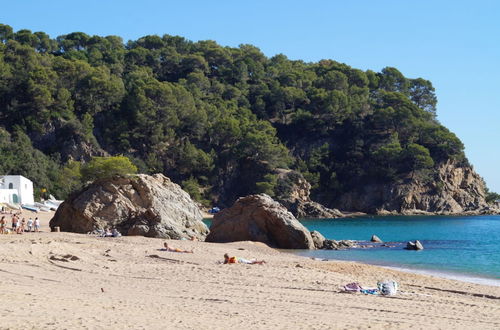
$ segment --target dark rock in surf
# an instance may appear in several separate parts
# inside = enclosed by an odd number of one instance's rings
[[[411,241],[408,242],[406,248],[408,250],[423,250],[424,248],[420,241],[417,240],[413,242]]]

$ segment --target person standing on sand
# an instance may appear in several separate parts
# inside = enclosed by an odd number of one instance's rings
[[[5,219],[5,216],[2,216],[1,220],[0,218],[0,234],[4,234],[6,233],[5,228],[6,230],[7,223]]]
[[[17,229],[19,221],[16,215],[13,215],[12,218],[12,230],[13,232],[17,232]]]
[[[33,230],[33,219],[30,217],[27,222],[27,231],[30,232]]]
[[[37,216],[34,221],[34,224],[35,232],[39,232],[40,226],[40,222]]]
[[[23,234],[25,230],[26,221],[25,218],[22,218],[22,219],[18,225],[17,232],[17,234]]]

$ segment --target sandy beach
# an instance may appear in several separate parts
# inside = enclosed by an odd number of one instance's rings
[[[226,329],[408,329],[500,329],[500,287],[482,285],[402,272],[353,262],[328,262],[309,259],[271,249],[261,243],[245,242],[221,244],[187,241],[168,241],[171,246],[194,251],[194,254],[160,251],[164,240],[140,237],[103,238],[71,233],[50,233],[47,226],[52,213],[39,213],[43,232],[18,235],[0,235],[1,329]],[[393,279],[399,283],[401,289],[396,296],[389,297],[343,293],[341,287],[345,284],[355,281],[367,286],[375,286],[378,280]],[[267,260],[266,265],[220,264],[226,252],[241,257]]]

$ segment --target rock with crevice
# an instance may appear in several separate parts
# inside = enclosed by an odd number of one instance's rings
[[[202,221],[203,217],[201,211],[186,192],[168,178],[161,174],[149,175],[140,174],[127,177],[117,177],[99,180],[73,194],[60,205],[56,213],[50,222],[50,228],[59,227],[63,231],[85,233],[112,227],[116,228],[122,235],[136,235],[174,239],[186,239],[195,238],[202,241],[208,233],[208,228]]]
[[[211,242],[217,242],[221,243],[239,241],[255,241],[262,242],[272,247],[288,249],[315,249],[314,242],[309,232],[286,208],[266,194],[260,194],[239,198],[232,207],[224,209],[215,215],[210,229],[210,233],[205,240]]]

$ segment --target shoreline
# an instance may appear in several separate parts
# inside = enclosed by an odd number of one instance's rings
[[[466,283],[470,283],[491,286],[500,287],[500,279],[475,274],[455,272],[453,271],[406,267],[402,265],[390,265],[373,262],[353,260],[326,258],[307,256],[291,252],[287,252],[287,250],[279,249],[279,251],[290,254],[317,261],[330,262],[336,262],[355,263],[359,264],[379,267],[411,274],[416,274],[436,277],[442,279],[454,280]]]
[[[454,280],[459,281],[466,283],[470,283],[491,286],[500,287],[500,279],[469,275],[463,273],[459,273],[444,271],[438,271],[423,269],[415,269],[402,267],[392,266],[379,266],[381,267],[398,271],[409,273],[438,277],[438,278]]]

